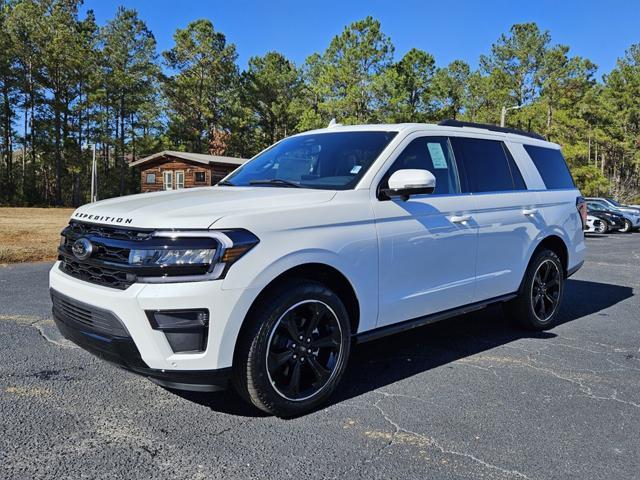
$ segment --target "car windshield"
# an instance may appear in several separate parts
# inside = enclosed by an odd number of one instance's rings
[[[588,202],[587,206],[593,209],[593,210],[610,211],[611,211],[611,207],[607,205],[597,202],[599,203],[593,202]]]
[[[303,135],[287,138],[260,154],[237,170],[221,184],[235,186],[245,186],[252,185],[282,187],[296,187],[339,190],[352,189],[363,176],[383,150],[398,132],[374,131],[365,132],[334,132]]]
[[[612,204],[617,207],[621,207],[622,205],[616,201],[612,199],[608,199],[608,201]]]

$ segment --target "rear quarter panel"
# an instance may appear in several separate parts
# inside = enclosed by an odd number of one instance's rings
[[[576,198],[582,194],[578,189],[547,190],[543,181],[537,169],[520,142],[511,141],[507,144],[524,178],[528,188],[536,198],[537,207],[541,213],[541,221],[539,225],[539,232],[531,246],[526,258],[530,258],[534,250],[546,237],[553,235],[560,237],[567,247],[568,255],[568,270],[584,261],[585,251],[584,234],[582,228],[582,222],[576,206]],[[533,140],[528,143],[549,148],[551,144]]]

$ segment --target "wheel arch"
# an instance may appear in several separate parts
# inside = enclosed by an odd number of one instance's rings
[[[542,240],[537,246],[530,259],[539,251],[546,248],[554,252],[560,258],[565,276],[566,276],[568,270],[569,252],[567,245],[563,239],[556,235],[549,235]]]
[[[537,253],[544,249],[548,249],[554,252],[560,259],[562,265],[564,276],[566,277],[568,273],[569,251],[567,244],[563,238],[555,234],[549,234],[540,240],[529,256],[526,268],[518,291],[521,291],[526,273],[533,259]]]
[[[315,262],[311,262],[298,265],[290,268],[279,274],[261,289],[260,293],[256,296],[248,310],[236,339],[236,344],[244,333],[248,325],[248,320],[257,307],[266,296],[272,291],[284,283],[296,279],[317,281],[322,283],[333,290],[340,298],[348,312],[352,335],[358,331],[360,320],[360,303],[354,287],[344,274],[335,267],[325,263]]]

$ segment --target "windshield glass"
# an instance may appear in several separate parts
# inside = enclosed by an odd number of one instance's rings
[[[610,211],[613,209],[610,207],[602,203],[596,202],[588,202],[588,206],[594,209],[595,210],[599,210]]]
[[[285,139],[259,155],[232,174],[223,184],[236,186],[259,185],[281,187],[296,187],[341,190],[354,188],[382,151],[395,136],[396,132],[369,131],[365,132],[338,132],[303,135]]]
[[[617,207],[621,207],[622,205],[616,201],[612,199],[608,199],[609,202]]]

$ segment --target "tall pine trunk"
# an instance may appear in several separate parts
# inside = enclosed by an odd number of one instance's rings
[[[120,100],[120,145],[121,149],[119,161],[120,161],[120,188],[119,195],[122,196],[125,194],[125,179],[126,173],[125,150],[125,125],[124,96],[122,96]]]
[[[56,96],[54,103],[54,108],[55,112],[54,117],[54,122],[55,136],[54,140],[55,162],[55,198],[54,200],[56,205],[62,205],[62,163],[61,140],[61,122],[60,102]]]
[[[5,147],[4,151],[6,162],[6,176],[7,196],[6,198],[9,204],[13,201],[14,188],[13,179],[13,159],[12,136],[12,116],[11,103],[9,93],[9,87],[5,81],[2,95],[3,93],[3,117],[4,143]]]

